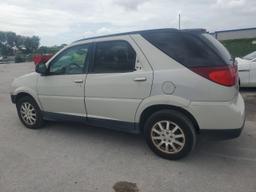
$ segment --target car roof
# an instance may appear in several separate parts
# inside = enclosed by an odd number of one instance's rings
[[[124,35],[141,34],[155,33],[158,32],[180,32],[197,33],[203,33],[208,32],[204,29],[199,28],[197,29],[183,29],[181,30],[173,28],[163,28],[161,29],[156,29],[144,30],[128,32],[112,34],[108,35],[98,36],[86,38],[78,40],[72,43],[77,43],[83,41],[96,39],[101,38],[112,37]]]

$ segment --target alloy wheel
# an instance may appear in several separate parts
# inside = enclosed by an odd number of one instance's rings
[[[20,113],[22,118],[25,123],[29,125],[33,125],[35,124],[37,120],[37,116],[35,107],[31,104],[27,102],[26,102],[22,103],[22,104],[20,108]]]
[[[185,140],[185,135],[182,129],[175,123],[171,121],[165,120],[163,121],[156,122],[151,130],[151,137],[152,141],[156,148],[165,153],[170,154],[175,154],[181,151],[185,145],[186,139]]]

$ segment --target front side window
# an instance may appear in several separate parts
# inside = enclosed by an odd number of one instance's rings
[[[101,42],[96,44],[94,63],[92,70],[93,73],[114,73],[129,72],[134,71],[135,67],[136,54],[132,47],[125,41],[110,41],[108,42]]]
[[[55,59],[53,61],[50,65],[49,69],[49,73],[53,75],[70,74],[81,74],[85,72],[85,67],[88,62],[87,63],[88,59],[89,46],[87,45],[83,45],[81,46],[77,46],[66,50],[62,53]]]

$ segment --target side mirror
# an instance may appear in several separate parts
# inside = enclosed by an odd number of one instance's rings
[[[45,63],[41,63],[37,65],[36,66],[35,71],[40,74],[42,75],[46,75],[47,73],[47,67]]]

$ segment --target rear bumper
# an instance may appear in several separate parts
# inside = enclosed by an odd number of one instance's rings
[[[232,139],[236,138],[240,136],[242,131],[244,127],[244,124],[241,128],[233,129],[229,129],[215,130],[217,129],[208,130],[204,129],[200,130],[200,137],[205,138],[203,139],[214,140],[225,140]]]
[[[242,97],[239,93],[232,101],[228,102],[198,102],[190,104],[190,111],[197,121],[200,129],[200,134],[202,137],[218,139],[230,139],[238,137],[241,133],[243,129],[245,121],[245,105]]]

